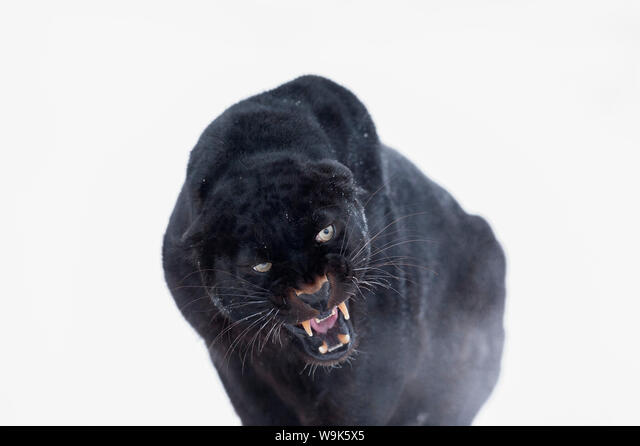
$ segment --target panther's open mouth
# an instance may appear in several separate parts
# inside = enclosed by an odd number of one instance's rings
[[[297,325],[284,324],[293,333],[306,354],[319,363],[336,362],[347,357],[355,345],[355,336],[346,301],[344,301],[314,318],[304,321]]]

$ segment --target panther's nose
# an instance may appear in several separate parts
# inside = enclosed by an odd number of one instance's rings
[[[306,303],[321,312],[325,311],[330,297],[329,286],[329,282],[325,274],[317,277],[313,283],[309,284],[305,284],[301,287],[294,289],[295,294]]]
[[[328,282],[326,275],[317,276],[314,282],[309,284],[303,284],[303,286],[294,290],[296,295],[307,294],[313,294],[317,292],[322,288],[324,284]]]

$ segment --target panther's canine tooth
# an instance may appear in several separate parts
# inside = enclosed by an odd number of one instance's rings
[[[341,344],[346,344],[350,342],[350,335],[348,334],[339,334],[337,335],[339,342],[340,340]]]
[[[310,337],[314,335],[313,334],[311,327],[311,320],[307,320],[300,323],[306,332]]]
[[[323,340],[323,343],[318,349],[321,354],[326,354],[328,350],[328,345]]]
[[[338,309],[339,308],[343,315],[345,320],[349,320],[350,316],[345,302],[344,301],[338,305]]]

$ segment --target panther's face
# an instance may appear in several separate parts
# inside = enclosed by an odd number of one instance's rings
[[[196,241],[194,249],[202,279],[212,303],[228,322],[226,330],[235,335],[224,338],[230,349],[260,351],[266,343],[277,339],[284,350],[300,355],[308,363],[330,365],[345,360],[354,350],[358,335],[353,316],[350,312],[352,298],[359,295],[358,284],[370,253],[366,219],[351,172],[341,164],[334,161],[307,162],[288,157],[275,160],[260,160],[230,171],[213,185],[202,188],[202,209],[196,231],[188,236]],[[202,178],[205,186],[210,179]]]

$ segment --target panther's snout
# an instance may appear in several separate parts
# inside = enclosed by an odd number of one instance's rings
[[[300,288],[294,289],[290,296],[290,302],[299,307],[303,306],[310,310],[309,312],[299,312],[300,316],[295,324],[288,326],[289,330],[294,333],[307,353],[315,359],[321,361],[333,361],[338,360],[346,356],[353,346],[354,335],[353,327],[349,321],[350,315],[345,297],[334,296],[336,290],[331,287],[332,280],[326,275],[317,278],[314,283]],[[337,301],[341,301],[336,305],[332,303]]]
[[[337,296],[332,296],[331,283],[326,274],[317,278],[314,283],[301,288],[293,290],[296,296],[306,304],[312,307],[320,313],[318,315],[301,323],[305,328],[306,331],[307,326],[311,325],[314,321],[319,324],[327,320],[330,320],[332,316],[336,314],[336,308],[339,308],[346,320],[350,318],[346,304],[345,299]],[[336,300],[341,301],[338,305],[330,304]]]

